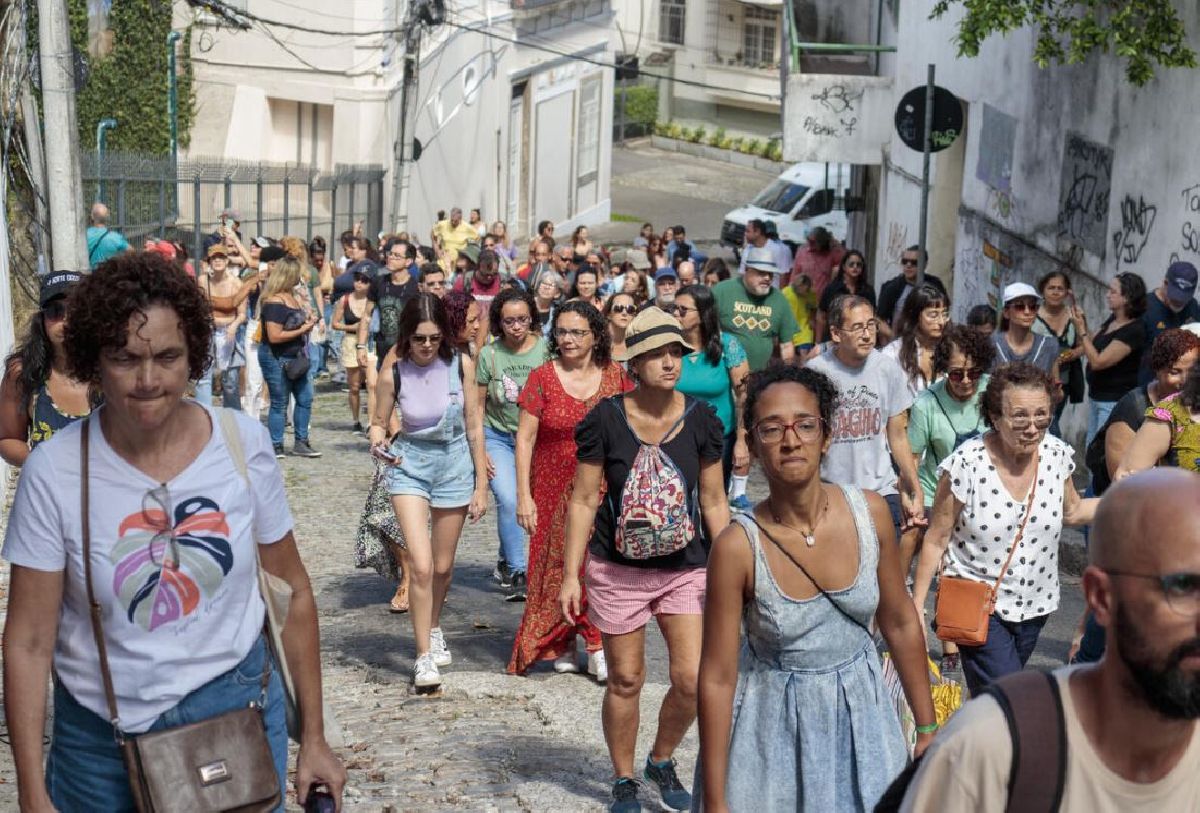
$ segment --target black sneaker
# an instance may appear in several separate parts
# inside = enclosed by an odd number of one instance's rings
[[[297,438],[294,442],[292,451],[292,455],[309,458],[316,458],[321,457],[321,453],[313,449],[307,440]]]
[[[274,452],[277,459],[281,459],[285,457],[285,449],[282,443],[273,444]]]
[[[642,808],[638,799],[638,786],[635,779],[627,777],[622,777],[615,782],[612,789],[613,801],[609,807],[610,813],[641,813]]]
[[[356,421],[353,425],[352,432],[356,434],[362,434],[364,430],[362,425],[360,421]]]
[[[675,767],[675,762],[672,758],[664,763],[654,763],[648,755],[644,771],[645,778],[657,786],[660,791],[662,801],[661,806],[664,811],[682,811],[689,810],[691,806],[691,794],[684,789],[678,778]]]
[[[514,572],[511,577],[510,584],[505,600],[507,602],[522,602],[526,601],[527,595],[527,580],[524,572]]]
[[[492,577],[502,588],[510,588],[512,573],[507,562],[499,559],[493,572]]]

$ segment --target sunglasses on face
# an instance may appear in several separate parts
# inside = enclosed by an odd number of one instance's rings
[[[438,343],[442,340],[442,335],[438,334],[426,335],[414,334],[411,340],[414,344],[431,346]]]
[[[918,261],[915,259],[902,259],[900,262],[901,265],[907,267],[915,267],[918,265]]]
[[[1015,311],[1032,312],[1036,312],[1038,309],[1038,305],[1037,301],[1023,300],[1018,300],[1009,303],[1008,307]]]
[[[637,313],[637,307],[634,305],[614,305],[611,309],[612,313],[628,314],[631,315]]]
[[[960,383],[966,380],[974,381],[980,379],[984,371],[979,367],[966,368],[952,369],[948,371],[947,376],[949,380],[955,383]]]

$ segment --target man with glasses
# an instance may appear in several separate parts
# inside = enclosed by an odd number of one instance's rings
[[[877,317],[880,322],[880,333],[885,343],[891,340],[894,336],[904,301],[915,286],[921,255],[919,246],[913,245],[905,249],[900,258],[901,273],[890,279],[881,286],[878,298]],[[923,282],[938,289],[944,296],[948,296],[944,285],[938,277],[925,273]],[[928,252],[924,256],[927,264]]]
[[[830,308],[831,346],[806,365],[828,376],[838,388],[840,395],[831,432],[831,445],[822,462],[821,478],[830,482],[853,485],[879,493],[888,503],[899,540],[903,529],[924,524],[924,501],[916,464],[907,436],[907,411],[914,401],[905,374],[897,362],[876,349],[878,323],[871,303],[861,296],[847,295],[835,299]]]
[[[399,316],[405,304],[419,292],[418,283],[411,270],[416,250],[410,243],[397,241],[390,244],[386,253],[386,272],[375,277],[368,292],[368,299],[363,315],[359,321],[356,347],[359,365],[365,368],[368,362],[368,335],[372,314],[375,309],[379,309],[379,329],[375,336],[377,363],[381,363],[388,350],[395,344],[399,335]]]
[[[1200,660],[1200,525],[1194,512],[1179,507],[1200,505],[1200,476],[1178,469],[1158,468],[1129,477],[1107,490],[1096,513],[1082,586],[1090,610],[1108,631],[1108,649],[1098,664],[1056,669],[1042,688],[1044,713],[1037,711],[1029,692],[1007,692],[1007,708],[986,694],[964,705],[927,751],[899,809],[907,813],[970,809],[976,813],[999,813],[1011,808],[1013,787],[1047,787],[1062,813],[1107,813],[1111,811],[1191,811],[1200,809]],[[1045,719],[1038,740],[1014,746],[1009,719]],[[1028,760],[1028,750],[1045,752],[1046,739],[1058,745],[1050,750],[1058,759]]]

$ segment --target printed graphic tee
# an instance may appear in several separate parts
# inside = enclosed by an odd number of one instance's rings
[[[906,411],[914,403],[905,375],[898,363],[874,349],[860,368],[850,368],[838,360],[832,347],[810,361],[807,366],[830,377],[839,390],[839,397],[832,430],[832,444],[822,463],[821,479],[838,484],[854,485],[867,490],[873,490],[884,496],[898,493],[897,480],[886,436],[887,419]]]
[[[721,330],[737,336],[746,352],[751,372],[757,372],[766,368],[777,342],[791,344],[799,328],[790,306],[780,291],[772,289],[766,296],[751,296],[740,277],[721,282],[712,289],[717,303]]]
[[[45,572],[67,571],[53,664],[56,674],[76,701],[105,720],[109,717],[91,625],[82,557],[80,434],[84,421],[90,421],[90,516],[93,587],[104,612],[102,620],[122,728],[140,733],[192,691],[239,664],[263,630],[264,606],[258,590],[255,540],[267,545],[283,538],[293,527],[282,478],[266,428],[241,412],[236,413],[252,489],[237,472],[212,410],[212,436],[194,461],[163,486],[119,457],[105,440],[99,421],[103,406],[86,419],[71,424],[32,451],[21,473],[1,555],[10,563]]]
[[[533,347],[524,353],[512,353],[502,340],[493,342],[482,348],[476,368],[476,383],[487,387],[484,421],[485,425],[497,431],[515,434],[519,421],[519,396],[531,371],[550,359],[545,339],[539,338]]]

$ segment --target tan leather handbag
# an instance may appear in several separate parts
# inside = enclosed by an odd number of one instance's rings
[[[102,625],[102,611],[93,591],[89,522],[88,451],[90,420],[83,420],[81,436],[81,498],[82,552],[92,628],[99,655],[99,664],[110,716],[125,765],[138,813],[196,813],[200,811],[235,811],[249,813],[272,811],[282,802],[282,795],[262,716],[270,676],[271,660],[269,653],[265,655],[259,702],[197,723],[133,736],[121,729]]]
[[[942,575],[939,580],[935,609],[935,633],[940,640],[962,646],[981,646],[987,642],[990,615],[994,612],[996,596],[1000,585],[1022,540],[1024,530],[1032,508],[1036,490],[1039,457],[1034,457],[1034,474],[1022,519],[1007,557],[994,584],[990,584],[965,578]]]

